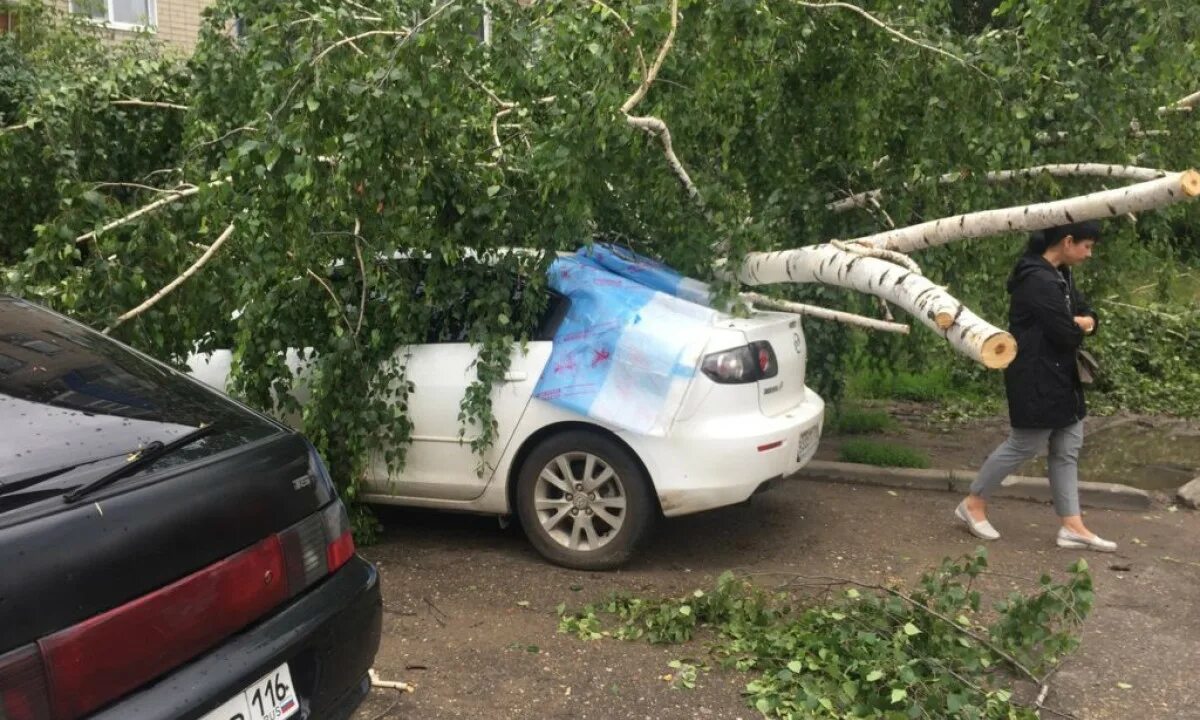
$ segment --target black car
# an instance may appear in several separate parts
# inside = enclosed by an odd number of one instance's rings
[[[60,315],[15,298],[0,296],[0,720],[282,720],[286,718],[347,719],[369,690],[368,671],[379,645],[382,607],[376,569],[355,554],[347,514],[317,453],[303,437],[133,350]]]

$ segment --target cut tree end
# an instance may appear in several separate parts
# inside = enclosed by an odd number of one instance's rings
[[[1015,339],[1009,332],[1002,332],[992,336],[983,342],[981,349],[981,361],[988,369],[1004,369],[1014,360],[1017,354],[1017,344]]]
[[[1181,186],[1183,191],[1187,196],[1192,197],[1200,195],[1200,173],[1195,170],[1187,170],[1181,174]]]
[[[956,318],[954,313],[943,311],[935,314],[934,321],[936,325],[939,329],[944,331],[953,326]]]

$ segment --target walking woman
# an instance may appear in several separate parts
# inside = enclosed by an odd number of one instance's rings
[[[1043,449],[1048,449],[1049,476],[1055,509],[1062,522],[1056,540],[1058,547],[1114,552],[1117,544],[1099,537],[1083,526],[1078,497],[1078,459],[1083,440],[1083,419],[1087,411],[1077,362],[1083,339],[1097,330],[1097,316],[1084,296],[1074,288],[1071,269],[1089,259],[1100,234],[1098,223],[1082,222],[1052,228],[1032,234],[1024,255],[1018,260],[1007,283],[1010,300],[1009,328],[1018,343],[1018,355],[1004,373],[1011,427],[1010,435],[986,460],[955,514],[974,535],[989,541],[1001,537],[987,519],[986,506],[989,495],[1008,476]]]

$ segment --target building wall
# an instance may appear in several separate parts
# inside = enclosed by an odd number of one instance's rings
[[[200,12],[213,2],[210,0],[155,0],[157,4],[158,28],[158,35],[162,40],[188,52],[194,48],[201,24]]]
[[[189,54],[195,46],[201,24],[201,11],[215,0],[154,0],[157,22],[155,34],[163,43]],[[115,39],[132,36],[135,32],[109,28],[108,33]],[[65,11],[69,10],[71,0],[55,0],[56,4]]]

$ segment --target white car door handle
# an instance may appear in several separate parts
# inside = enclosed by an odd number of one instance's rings
[[[526,372],[522,371],[507,371],[504,376],[504,380],[510,382],[527,380],[528,376]]]

